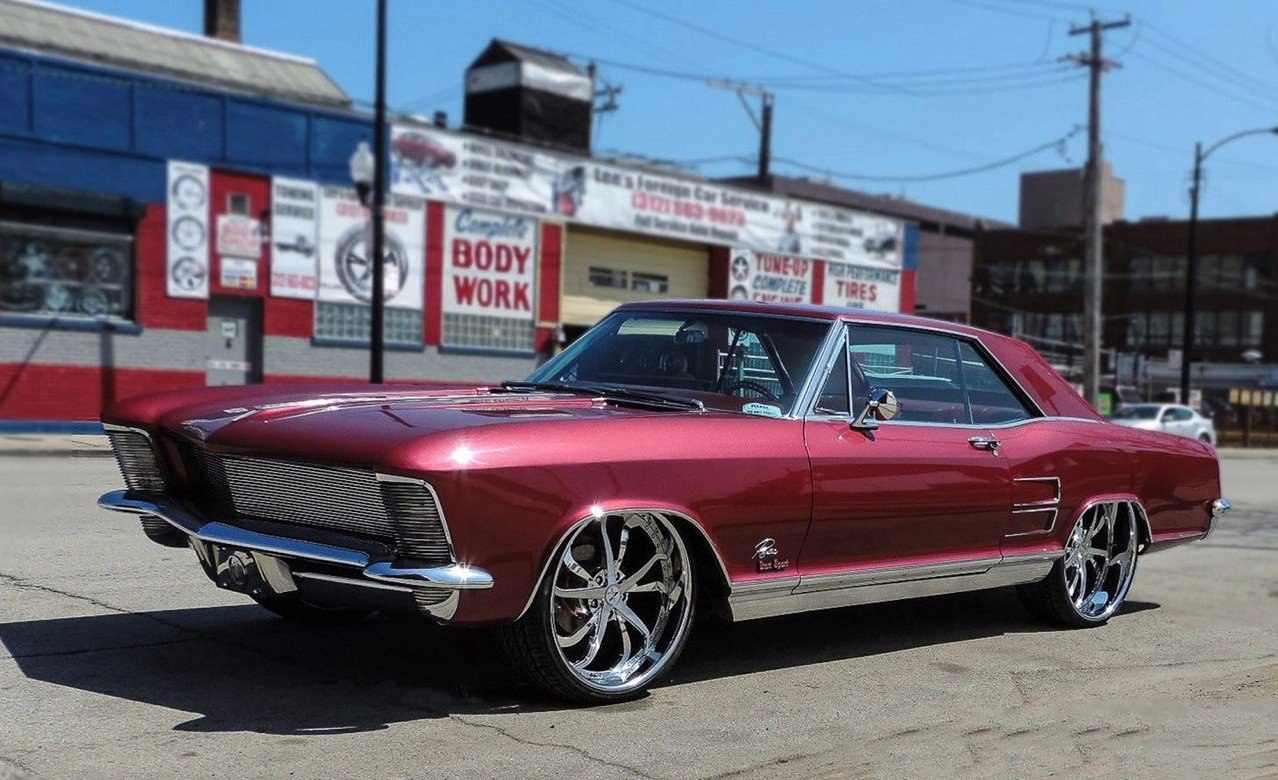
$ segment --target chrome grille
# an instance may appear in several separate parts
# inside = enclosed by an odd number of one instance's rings
[[[220,507],[239,515],[363,535],[390,540],[401,555],[440,563],[452,560],[451,549],[436,497],[425,485],[416,481],[381,482],[372,470],[212,453],[198,446],[186,445],[188,461],[192,466],[193,487]]]
[[[435,496],[425,485],[416,482],[384,481],[381,485],[386,507],[398,526],[401,540],[400,549],[401,554],[430,561],[448,561],[451,557],[451,550]]]
[[[125,430],[110,430],[108,434],[120,469],[127,488],[131,490],[154,492],[162,492],[167,488],[150,438],[141,432]]]

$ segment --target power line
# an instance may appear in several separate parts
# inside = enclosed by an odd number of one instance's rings
[[[723,33],[718,30],[704,26],[648,8],[631,0],[611,0],[613,2],[638,12],[674,25],[689,29],[713,39],[743,48],[754,53],[761,53],[777,59],[834,75],[839,75],[872,86],[879,86],[904,92],[909,90],[902,87],[883,84],[856,74],[843,72],[824,64],[808,60]]]
[[[774,160],[802,170],[841,179],[864,181],[895,182],[924,182],[963,177],[982,173],[1009,165],[1052,148],[1062,149],[1069,140],[1082,131],[1083,127],[1076,127],[1067,134],[1012,156],[982,165],[934,174],[922,175],[905,175],[891,176],[841,172],[786,157],[775,157]]]

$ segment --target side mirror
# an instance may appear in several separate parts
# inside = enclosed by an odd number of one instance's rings
[[[866,404],[862,411],[850,425],[851,429],[862,430],[873,430],[879,428],[879,422],[891,420],[899,414],[899,403],[895,396],[890,390],[874,389],[868,394]]]

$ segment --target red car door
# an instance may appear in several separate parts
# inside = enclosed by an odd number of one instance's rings
[[[1012,515],[1011,474],[1007,459],[999,454],[999,429],[1031,416],[1031,412],[973,344],[947,334],[902,328],[850,325],[846,353],[839,355],[804,427],[813,478],[813,512],[809,533],[799,563],[802,574],[815,575],[850,569],[973,561],[974,571],[997,560]],[[892,390],[899,403],[899,415],[869,431],[853,429],[850,424],[871,389]],[[853,408],[848,413],[849,381]]]
[[[974,427],[884,422],[870,435],[850,428],[847,418],[810,419],[804,424],[814,488],[812,522],[800,561],[802,575],[827,573],[849,568],[927,564],[953,560],[998,558],[1010,507],[1008,461],[985,449],[977,449],[969,439],[990,436],[990,432]]]

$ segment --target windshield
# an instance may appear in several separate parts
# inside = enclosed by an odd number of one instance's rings
[[[641,388],[700,401],[708,408],[750,412],[770,416],[789,414],[820,344],[830,330],[830,323],[720,312],[681,313],[645,310],[614,312],[566,350],[533,373],[529,382]]]
[[[1120,407],[1113,415],[1113,419],[1146,420],[1153,420],[1157,418],[1160,407],[1156,405],[1132,405]]]

